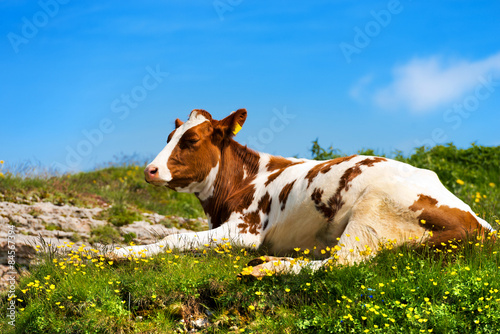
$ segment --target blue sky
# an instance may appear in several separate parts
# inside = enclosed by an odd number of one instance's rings
[[[185,120],[191,109],[204,108],[219,120],[238,108],[248,108],[248,118],[237,139],[255,149],[278,155],[310,157],[311,142],[317,138],[323,146],[332,146],[350,154],[362,148],[372,148],[381,153],[390,153],[397,149],[410,153],[414,147],[452,142],[464,148],[474,142],[484,145],[500,145],[500,45],[498,40],[500,1],[264,1],[232,0],[183,1],[86,1],[56,0],[24,1],[2,0],[0,4],[0,113],[0,159],[13,167],[27,160],[66,171],[88,170],[120,153],[153,156],[162,149],[176,117]]]

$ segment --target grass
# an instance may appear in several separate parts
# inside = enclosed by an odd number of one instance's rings
[[[391,244],[382,245],[381,253],[369,261],[351,267],[332,265],[314,273],[304,270],[298,275],[269,275],[258,281],[241,274],[250,260],[261,255],[257,251],[235,248],[224,239],[221,244],[180,254],[173,249],[153,257],[142,257],[118,263],[109,261],[102,256],[103,252],[88,246],[77,248],[69,243],[65,248],[69,254],[42,243],[39,251],[40,261],[17,285],[14,299],[18,310],[15,331],[19,333],[173,333],[194,329],[204,333],[498,333],[500,317],[500,245],[489,237],[485,240],[475,237],[458,246],[450,243],[441,250],[432,249],[416,250],[409,247],[392,248]],[[472,207],[474,211],[498,228],[499,218],[500,148],[475,146],[463,150],[449,145],[418,149],[410,158],[394,154],[396,159],[435,170],[444,184]],[[67,176],[50,181],[53,185],[41,184],[47,189],[63,182],[77,194],[88,193],[73,200],[94,206],[93,200],[123,204],[130,210],[154,210],[154,204],[145,202],[179,194],[147,187],[135,166],[107,168],[99,171]],[[38,181],[7,176],[0,180],[0,192],[6,196],[30,196],[43,193],[36,185]],[[186,216],[195,215],[192,211],[182,212],[183,205],[193,200],[188,197],[171,197],[172,205],[162,213]],[[341,154],[333,149],[323,149],[315,142],[312,154],[318,158],[328,158]],[[8,325],[8,318],[1,317],[0,332],[7,333],[14,329]],[[7,297],[4,293],[0,302],[0,313],[7,314]],[[206,319],[208,326],[196,328],[194,320]],[[136,186],[142,187],[137,196],[126,194]],[[62,191],[61,196],[68,200],[72,197]],[[301,250],[303,257],[310,250]],[[373,154],[368,149],[360,153]],[[13,188],[5,188],[10,181]]]
[[[423,253],[405,247],[394,249],[389,246],[369,262],[349,267],[333,265],[315,273],[305,270],[298,275],[269,275],[260,280],[253,280],[246,276],[238,277],[250,259],[260,255],[256,251],[234,248],[228,243],[206,249],[180,254],[170,250],[155,257],[141,257],[121,263],[109,262],[96,250],[86,247],[75,249],[68,245],[71,253],[62,256],[60,250],[46,250],[39,255],[45,259],[30,275],[21,279],[16,291],[16,305],[19,312],[16,321],[16,332],[21,333],[168,333],[192,329],[194,319],[207,319],[211,326],[197,329],[203,333],[342,333],[347,332],[366,333],[497,333],[500,319],[500,247],[489,240],[475,240],[452,252],[452,244],[439,253],[429,250]],[[6,311],[6,298],[2,298],[0,309]],[[9,328],[3,320],[1,332],[6,333]]]

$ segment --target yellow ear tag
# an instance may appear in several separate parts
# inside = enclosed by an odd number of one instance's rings
[[[236,125],[233,131],[233,134],[236,135],[242,128],[242,126],[238,123],[236,123]]]

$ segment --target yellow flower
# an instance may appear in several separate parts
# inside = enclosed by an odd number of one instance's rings
[[[262,293],[259,291],[255,292],[256,295],[260,296]]]
[[[153,299],[156,299],[157,296],[154,294],[152,296]]]
[[[493,182],[489,183],[490,188],[491,187],[495,187],[496,186],[495,183],[491,183]]]
[[[285,288],[285,292],[288,292],[286,293],[290,292],[290,289],[289,288]]]
[[[247,308],[250,308],[248,309],[252,311],[255,310],[255,307],[252,305],[251,305]]]
[[[2,160],[0,160],[0,164],[4,164],[4,161]]]
[[[463,180],[459,179],[457,179],[456,182],[460,185],[464,185],[465,182]]]

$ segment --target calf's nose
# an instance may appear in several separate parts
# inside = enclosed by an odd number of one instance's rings
[[[144,169],[145,177],[146,181],[150,181],[154,180],[158,178],[158,167],[154,166],[147,166],[145,170]]]

